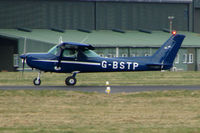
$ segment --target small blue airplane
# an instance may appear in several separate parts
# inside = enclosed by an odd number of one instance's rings
[[[152,71],[169,70],[173,66],[173,62],[182,43],[186,35],[177,34],[173,34],[152,56],[138,57],[125,57],[105,58],[101,57],[93,51],[94,47],[88,44],[79,43],[71,42],[64,42],[60,44],[55,46],[48,51],[48,53],[29,53],[21,55],[20,57],[23,61],[23,71],[24,67],[25,61],[31,68],[39,70],[38,76],[33,81],[34,85],[40,85],[41,81],[40,77],[41,71],[47,72],[66,73],[72,73],[72,76],[67,77],[65,81],[66,85],[70,85],[72,86],[76,84],[76,78],[77,73],[96,72],[106,72],[129,71]]]

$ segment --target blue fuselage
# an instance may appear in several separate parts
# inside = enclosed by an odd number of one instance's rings
[[[124,58],[118,57],[120,58],[112,58],[92,57],[81,58],[67,57],[63,57],[60,63],[59,68],[57,68],[58,62],[58,56],[49,53],[45,53],[43,54],[27,54],[26,57],[26,61],[28,65],[32,68],[34,68],[42,71],[49,72],[70,73],[75,71],[82,72],[104,72],[125,71],[141,71],[160,70],[162,69],[158,66],[153,66],[147,64],[151,64],[151,62],[150,57],[140,57]]]
[[[57,45],[50,49],[48,53],[40,53],[24,54],[20,56],[23,60],[23,64],[22,66],[24,71],[25,61],[32,68],[40,70],[38,77],[33,80],[34,85],[41,85],[40,75],[41,71],[49,72],[66,73],[72,73],[72,76],[67,77],[65,81],[66,85],[76,85],[76,79],[75,77],[77,73],[82,72],[107,72],[130,71],[151,71],[168,70],[173,66],[173,62],[182,43],[185,36],[183,35],[172,35],[152,56],[144,57],[125,57],[105,58],[101,57],[93,51],[94,47],[88,44],[77,43],[73,42],[62,42],[61,44]]]

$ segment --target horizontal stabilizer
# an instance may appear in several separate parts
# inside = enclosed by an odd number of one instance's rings
[[[164,64],[147,64],[147,68],[148,67],[151,69],[161,69],[163,65]]]

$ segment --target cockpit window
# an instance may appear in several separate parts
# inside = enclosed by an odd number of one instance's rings
[[[77,52],[76,51],[75,49],[65,49],[63,52],[63,56],[66,57],[76,57]]]
[[[84,50],[83,53],[86,57],[100,57],[98,54],[91,50]]]
[[[86,49],[82,50],[84,49],[81,50],[71,49],[65,49],[63,52],[63,56],[66,57],[83,57],[81,56],[90,57],[100,57],[98,54],[91,50]],[[56,46],[55,46],[49,50],[48,53],[50,53],[54,55],[58,55],[60,52],[60,48]]]

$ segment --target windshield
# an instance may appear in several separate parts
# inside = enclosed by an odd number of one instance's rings
[[[47,52],[52,54],[54,55],[57,55],[58,51],[59,53],[59,48],[56,46],[53,47]]]

